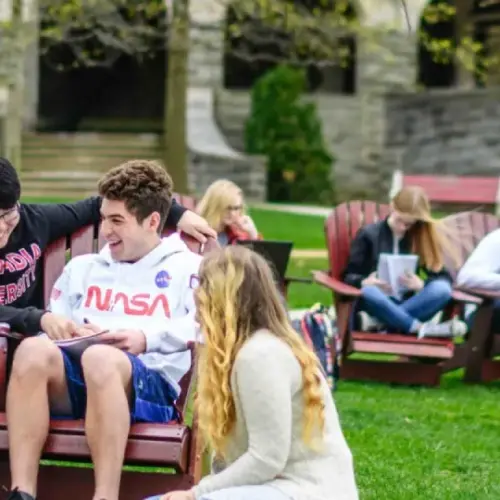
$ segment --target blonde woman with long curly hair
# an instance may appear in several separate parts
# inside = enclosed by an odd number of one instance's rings
[[[218,241],[221,246],[225,246],[233,243],[238,240],[252,240],[261,238],[255,225],[251,217],[246,213],[243,192],[234,182],[226,179],[219,179],[211,184],[206,191],[196,208],[197,213],[206,220],[211,227],[218,233]]]
[[[196,292],[197,313],[205,344],[199,361],[197,404],[200,428],[214,455],[211,473],[189,491],[170,492],[159,498],[167,500],[358,500],[351,452],[344,438],[330,390],[316,356],[290,325],[269,267],[263,258],[250,250],[239,246],[230,246],[216,251],[205,257],[200,270],[199,286]]]
[[[361,228],[352,243],[349,261],[344,273],[344,281],[353,286],[361,288],[362,296],[357,326],[364,330],[371,329],[413,334],[419,337],[446,337],[463,336],[467,330],[466,324],[456,318],[439,324],[430,320],[449,303],[452,295],[452,279],[445,265],[446,254],[456,261],[450,237],[454,237],[440,220],[432,218],[429,200],[424,190],[417,186],[405,186],[391,200],[391,211],[387,218]],[[392,294],[390,285],[382,280],[377,274],[379,257],[382,253],[397,254],[414,254],[418,256],[418,270],[414,273],[400,276],[399,280],[406,290],[404,296],[395,298]]]

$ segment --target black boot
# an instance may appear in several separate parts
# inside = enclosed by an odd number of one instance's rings
[[[34,497],[27,493],[20,491],[17,487],[13,489],[15,490],[8,491],[7,494],[6,500],[36,500]]]

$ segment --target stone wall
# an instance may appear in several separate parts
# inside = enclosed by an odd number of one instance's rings
[[[356,198],[380,199],[383,194],[379,186],[381,174],[380,170],[386,132],[385,96],[387,91],[398,91],[415,88],[416,76],[416,45],[414,37],[406,33],[397,32],[383,33],[368,30],[358,39],[357,64],[357,86],[355,95],[325,94],[319,93],[306,95],[303,99],[315,101],[323,127],[323,134],[327,146],[336,159],[333,169],[338,201]],[[235,149],[244,150],[244,125],[250,109],[250,93],[243,91],[233,91],[218,89],[216,93],[215,114],[217,122],[229,142]]]
[[[386,131],[383,152],[379,165],[380,179],[386,194],[393,169],[401,169],[406,173],[500,176],[500,88],[479,90],[457,90],[435,91],[411,95],[405,94],[386,95]]]
[[[306,96],[305,99],[314,101],[317,105],[317,110],[323,126],[323,133],[327,147],[337,159],[333,168],[336,185],[340,192],[345,192],[353,183],[353,166],[360,163],[361,147],[361,109],[360,102],[356,97],[336,95],[315,94]],[[243,91],[231,91],[219,89],[216,93],[215,115],[217,123],[231,146],[237,150],[244,151],[244,133],[245,123],[250,110],[250,93]]]
[[[243,156],[233,157],[209,154],[205,153],[199,156],[190,151],[190,165],[188,174],[188,180],[191,193],[195,194],[200,199],[211,183],[222,178],[229,179],[238,185],[244,193],[247,200],[254,202],[262,202],[266,201],[267,195],[267,166],[265,158],[254,156],[249,157]]]

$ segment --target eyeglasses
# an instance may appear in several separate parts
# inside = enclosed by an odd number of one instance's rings
[[[242,211],[243,209],[243,205],[231,205],[227,207],[227,209],[229,212],[238,211]]]
[[[15,223],[19,213],[19,203],[17,203],[13,208],[6,211],[1,214],[0,215],[0,221],[3,221],[8,225]]]

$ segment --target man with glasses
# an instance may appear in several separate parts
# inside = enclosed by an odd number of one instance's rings
[[[20,203],[21,186],[16,170],[8,160],[0,157],[0,323],[7,323],[14,331],[27,335],[33,335],[42,330],[55,340],[70,337],[77,327],[71,320],[44,310],[41,273],[42,269],[42,254],[51,243],[88,225],[100,222],[100,197],[93,197],[73,204],[26,204]],[[178,204],[173,203],[167,221],[167,225],[172,225],[204,242],[206,237],[216,237],[216,233],[209,226],[203,218],[187,210]]]

